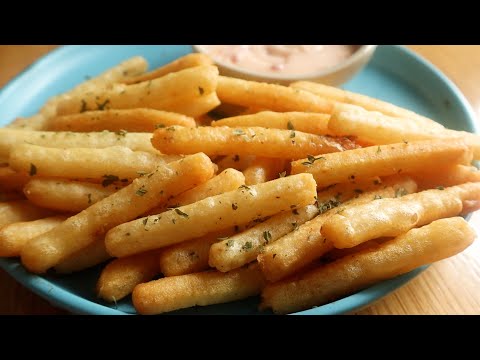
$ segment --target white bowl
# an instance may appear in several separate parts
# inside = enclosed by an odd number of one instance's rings
[[[218,67],[221,75],[222,75],[250,80],[288,85],[293,82],[298,81],[308,81],[319,82],[328,85],[337,86],[347,81],[363,68],[371,58],[377,46],[378,45],[360,45],[358,48],[350,57],[334,66],[311,73],[295,75],[290,74],[286,75],[278,74],[268,74],[254,71],[213,59],[215,63]],[[208,54],[201,45],[193,45],[194,51]]]

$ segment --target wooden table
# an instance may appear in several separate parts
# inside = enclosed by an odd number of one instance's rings
[[[357,313],[358,314],[480,314],[480,241],[477,240],[472,246],[462,253],[452,258],[441,261],[431,266],[424,272],[399,290]],[[480,120],[480,63],[480,46],[411,46],[412,49],[426,58],[446,74],[460,88],[472,105]],[[66,314],[63,310],[55,308],[17,283],[0,269],[0,314]],[[55,46],[40,45],[42,46],[0,46],[0,88],[27,66],[38,58],[54,48]],[[472,216],[472,222],[478,231],[480,227],[480,211]]]

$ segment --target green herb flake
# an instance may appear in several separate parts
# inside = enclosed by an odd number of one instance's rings
[[[314,161],[322,160],[326,160],[326,158],[322,156],[321,156],[317,158],[311,155],[308,155],[307,157],[308,161],[304,162],[302,162],[302,165],[309,166],[313,165],[316,162]]]
[[[282,178],[286,176],[286,171],[282,171],[284,172],[279,173],[279,178]]]
[[[318,203],[318,200],[316,203],[319,213],[320,214],[322,214],[329,210],[330,210],[340,205],[340,202],[336,200],[332,199],[322,203]]]
[[[31,163],[30,165],[30,169],[29,174],[31,176],[33,176],[37,173],[37,169],[35,165]]]
[[[295,135],[295,131],[292,130],[290,134],[290,138],[295,138],[296,133]]]
[[[155,127],[155,129],[163,128],[167,127],[163,124],[156,124]]]
[[[177,214],[182,217],[187,218],[189,217],[189,215],[183,212],[177,208],[174,209]]]
[[[173,126],[171,126],[165,129],[168,131],[173,131],[171,132],[175,131],[175,127]]]
[[[237,210],[238,209],[238,205],[234,203],[232,203],[232,205],[231,205],[233,210]]]
[[[396,190],[395,195],[396,198],[404,196],[408,194],[407,190],[405,188],[401,187]]]
[[[147,190],[142,186],[141,188],[137,189],[136,193],[134,193],[138,196],[144,196],[147,192]]]
[[[116,135],[125,137],[128,132],[125,130],[122,129],[116,132],[115,133]]]
[[[148,217],[145,218],[145,220],[144,218],[142,222],[144,226],[146,226],[148,221]]]
[[[234,241],[235,240],[231,239],[227,241],[226,244],[227,247],[232,247],[234,245]]]
[[[201,97],[204,93],[204,89],[202,87],[198,87],[199,93]]]
[[[233,132],[234,135],[238,136],[242,135],[246,135],[246,133],[241,129],[234,129]]]
[[[248,191],[252,190],[249,188],[251,187],[249,187],[245,185],[241,185],[238,189],[244,189]]]
[[[378,195],[375,195],[374,198],[374,200],[382,199],[382,196]]]
[[[98,110],[101,111],[105,110],[106,106],[111,102],[109,101],[111,100],[107,99],[102,103],[97,103]]]
[[[102,186],[104,187],[108,187],[106,186],[110,185],[116,181],[119,181],[119,177],[115,175],[104,175],[103,177]]]
[[[292,121],[288,121],[287,126],[288,130],[290,130],[294,131],[295,129],[292,123],[290,122]]]
[[[441,190],[443,190],[446,189],[442,186],[437,186],[436,189]]]
[[[242,250],[248,251],[248,250],[252,249],[253,245],[252,246],[252,242],[248,241],[242,246]]]
[[[272,238],[272,236],[270,232],[268,231],[264,231],[263,233],[263,237],[265,241],[265,245],[266,243],[267,245]]]
[[[379,154],[377,153],[381,153],[381,149],[379,145],[377,148],[377,149],[376,153]]]
[[[296,222],[290,224],[292,225],[294,231],[298,229],[299,227],[298,223]]]

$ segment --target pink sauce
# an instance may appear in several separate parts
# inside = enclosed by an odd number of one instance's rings
[[[348,58],[357,50],[357,46],[353,45],[202,45],[203,50],[214,59],[220,62],[236,66],[257,72],[273,74],[289,74],[291,75],[313,73],[334,66]]]

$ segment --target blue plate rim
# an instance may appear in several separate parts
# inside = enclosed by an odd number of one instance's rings
[[[0,258],[0,267],[17,281],[53,305],[77,314],[118,315],[131,315],[89,300],[68,291],[38,275],[29,273],[19,263],[13,263],[14,259]],[[423,266],[399,277],[381,282],[344,298],[322,306],[294,313],[290,315],[332,315],[350,313],[373,304],[406,284],[425,270],[429,266]],[[461,91],[450,79],[431,63],[420,55],[402,45],[390,45],[398,51],[405,54],[430,71],[443,82],[451,93],[457,98],[461,108],[465,113],[465,118],[475,133],[480,133],[480,128],[477,124],[475,112]],[[0,101],[11,92],[14,92],[24,78],[28,76],[28,73],[56,61],[58,57],[66,56],[71,52],[77,51],[84,45],[69,45],[60,47],[49,52],[24,69],[10,80],[0,91]],[[352,296],[361,297],[352,304]],[[55,297],[51,296],[52,291],[55,291]],[[375,295],[368,295],[371,291]]]

